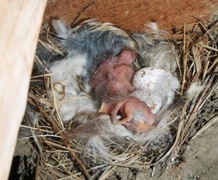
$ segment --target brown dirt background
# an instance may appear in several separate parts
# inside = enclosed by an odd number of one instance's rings
[[[218,8],[218,0],[152,0],[48,0],[48,1],[44,16],[44,22],[53,17],[62,19],[68,24],[74,22],[76,23],[82,20],[90,18],[94,18],[103,22],[107,21],[111,22],[124,29],[129,31],[134,32],[142,31],[146,29],[146,24],[152,21],[154,21],[158,23],[160,29],[168,30],[170,32],[173,26],[178,28],[184,24],[190,24],[195,22],[196,20],[194,17],[198,18],[202,20],[209,20]]]
[[[52,18],[59,18],[63,20],[68,24],[73,23],[71,22],[77,23],[85,19],[94,18],[102,22],[109,21],[126,30],[133,32],[145,31],[147,23],[154,21],[158,23],[160,29],[163,29],[172,32],[172,27],[180,28],[184,24],[191,25],[196,22],[195,17],[203,21],[211,19],[214,15],[218,15],[218,0],[167,0],[163,1],[155,0],[152,1],[148,0],[95,0],[49,0],[44,15],[44,22]],[[158,179],[194,179],[209,179],[213,180],[218,179],[218,123],[216,123],[206,130],[206,131],[190,142],[184,154],[184,162],[175,168],[166,170]],[[142,172],[137,174],[136,179],[140,180],[143,179],[153,179],[149,177],[150,173]]]
[[[173,168],[166,169],[163,174],[159,177],[158,176],[158,180],[213,180],[217,180],[218,178],[218,122],[216,122],[207,129],[201,134],[192,140],[190,142],[188,146],[183,155],[183,157],[184,161],[177,166]],[[151,178],[149,172],[141,172],[136,175],[136,180],[140,180],[144,179],[148,180],[152,180],[155,178]]]

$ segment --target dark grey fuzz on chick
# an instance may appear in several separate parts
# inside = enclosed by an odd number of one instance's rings
[[[82,64],[81,62],[80,66],[84,67],[80,69],[83,70],[76,75],[80,76],[82,79],[82,83],[85,87],[85,90],[91,90],[87,85],[90,77],[94,72],[99,64],[104,60],[112,56],[113,57],[117,56],[124,48],[135,49],[136,47],[136,42],[123,30],[117,27],[110,23],[101,23],[96,21],[92,19],[93,20],[88,20],[73,28],[65,26],[61,21],[57,20],[53,20],[52,24],[57,34],[60,39],[60,45],[68,54],[68,58],[72,59],[78,56],[78,54],[82,55],[85,61],[81,60]],[[72,71],[73,70],[79,67],[72,67]]]

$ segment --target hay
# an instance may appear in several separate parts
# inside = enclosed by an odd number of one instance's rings
[[[165,36],[168,39],[173,39],[179,57],[178,62],[178,74],[181,83],[180,96],[171,111],[167,126],[170,128],[160,137],[153,141],[142,145],[127,138],[125,142],[113,143],[115,142],[107,142],[107,146],[114,155],[109,161],[103,160],[95,154],[95,159],[91,158],[83,157],[83,143],[81,139],[69,139],[65,130],[71,126],[71,124],[63,124],[58,109],[55,98],[50,98],[49,93],[51,91],[53,95],[55,90],[54,86],[51,82],[47,67],[48,62],[58,56],[64,56],[64,52],[55,44],[53,36],[48,25],[43,25],[39,43],[40,47],[47,49],[50,54],[48,59],[41,59],[40,55],[36,54],[35,59],[35,67],[31,81],[28,98],[28,106],[25,117],[24,125],[22,125],[22,129],[29,130],[31,134],[25,135],[29,139],[27,142],[31,147],[37,158],[32,160],[32,164],[35,168],[35,172],[34,176],[40,179],[106,179],[113,176],[114,172],[118,172],[125,168],[132,172],[133,170],[140,171],[144,169],[151,169],[151,176],[159,174],[167,167],[178,165],[182,160],[182,155],[189,141],[197,136],[218,119],[217,111],[218,83],[217,79],[218,65],[218,51],[217,47],[218,37],[218,20],[206,25],[201,22],[194,24],[192,30],[187,30],[185,24],[182,30],[177,32],[173,37]],[[17,141],[23,141],[23,136]]]

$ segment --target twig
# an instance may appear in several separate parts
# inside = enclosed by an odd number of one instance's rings
[[[201,44],[202,46],[208,49],[212,50],[216,52],[218,52],[218,49],[212,47],[204,44]]]
[[[183,73],[182,82],[181,91],[181,95],[183,95],[184,91],[184,87],[186,82],[186,78],[187,66],[187,48],[186,33],[186,27],[184,24],[183,37]]]
[[[37,158],[36,165],[35,174],[34,178],[35,177],[34,179],[39,179],[36,177],[39,177],[38,173],[39,175],[38,165],[39,167],[40,157],[37,153]]]
[[[193,139],[194,139],[198,136],[213,124],[217,121],[218,121],[218,116],[216,116],[213,118],[202,127],[192,138]]]
[[[81,169],[82,173],[85,177],[85,178],[89,180],[90,178],[91,180],[91,178],[88,172],[83,164],[77,156],[76,157],[75,151],[73,151],[69,145],[69,143],[66,139],[67,136],[66,135],[64,132],[61,132],[60,135],[61,137],[62,135],[64,145],[67,147],[70,153],[75,160],[78,165]],[[60,133],[61,129],[55,122],[55,121],[50,119],[48,115],[44,111],[42,108],[43,107],[38,106],[38,107],[40,111],[44,116],[47,120],[48,122],[54,130],[54,132],[58,133],[59,131]]]
[[[106,180],[104,179],[108,178],[108,176],[118,167],[115,166],[111,167],[110,165],[107,170],[99,177],[99,180]]]
[[[187,123],[184,129],[184,132],[188,132],[188,130],[190,127],[191,125],[191,130],[195,124],[195,122],[193,125],[193,122],[196,116],[196,113],[199,107],[204,99],[205,96],[207,92],[211,86],[212,83],[215,76],[214,75],[210,77],[209,81],[204,90],[199,98],[199,100],[196,104],[191,113],[187,121]],[[187,138],[187,135],[183,140],[184,142]]]

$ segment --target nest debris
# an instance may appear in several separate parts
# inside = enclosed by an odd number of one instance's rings
[[[50,79],[50,75],[47,68],[47,63],[56,56],[65,56],[60,48],[54,43],[50,27],[46,23],[42,28],[39,44],[50,52],[50,59],[42,59],[36,53],[35,58],[35,68],[38,72],[31,77],[28,99],[28,106],[23,124],[21,126],[21,130],[28,130],[27,134],[20,133],[18,141],[25,141],[26,146],[30,148],[35,156],[29,156],[30,160],[27,162],[34,168],[30,173],[38,179],[103,179],[114,177],[117,179],[122,176],[122,172],[124,168],[133,176],[139,171],[150,169],[151,176],[160,175],[166,167],[177,165],[182,161],[182,155],[189,141],[197,136],[201,133],[218,119],[218,83],[217,79],[218,67],[218,20],[211,23],[205,24],[199,21],[194,24],[192,29],[186,29],[186,25],[169,39],[174,42],[179,57],[178,62],[178,73],[181,85],[179,101],[175,104],[168,121],[170,129],[166,134],[157,140],[142,145],[127,138],[125,142],[116,143],[108,142],[108,148],[117,158],[112,157],[110,162],[102,160],[95,155],[95,159],[83,157],[82,141],[76,139],[71,141],[67,137],[65,131],[70,125],[62,123],[55,99],[50,99],[49,91],[55,91]],[[196,89],[201,88],[201,92],[197,93]],[[26,174],[21,175],[23,178],[27,176]],[[31,107],[31,111],[27,110]],[[37,116],[37,120],[33,119]]]

